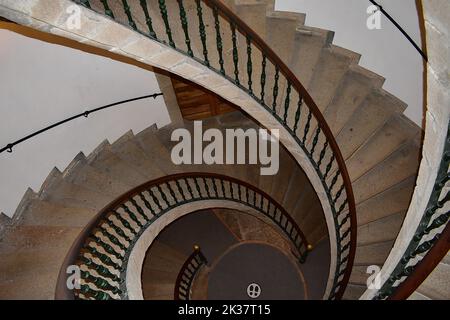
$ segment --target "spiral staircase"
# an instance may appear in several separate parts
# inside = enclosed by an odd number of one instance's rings
[[[292,217],[311,246],[309,256],[323,240],[331,243],[330,256],[340,255],[330,266],[328,286],[323,298],[359,299],[367,291],[368,266],[384,266],[404,222],[415,187],[420,161],[422,130],[402,114],[407,105],[382,88],[384,78],[358,65],[360,56],[356,53],[333,45],[333,32],[306,26],[304,14],[274,11],[274,0],[228,0],[217,6],[216,1],[174,1],[141,1],[139,5],[130,1],[92,1],[77,1],[85,14],[84,27],[71,33],[63,27],[64,8],[74,2],[61,0],[51,9],[46,1],[23,2],[0,1],[0,14],[13,21],[118,53],[176,74],[204,87],[205,94],[218,95],[243,110],[206,119],[203,128],[281,128],[280,171],[274,176],[260,176],[257,165],[173,165],[169,155],[174,142],[170,141],[170,133],[179,126],[193,131],[193,123],[187,120],[161,128],[151,127],[139,133],[129,132],[113,143],[104,140],[91,155],[79,154],[62,173],[55,167],[38,192],[28,190],[14,218],[1,217],[0,223],[0,299],[54,299],[60,271],[73,245],[96,215],[126,192],[143,184],[176,174],[205,173],[230,177],[255,187],[268,195]],[[157,241],[149,249],[144,267],[146,296],[153,298],[171,298],[176,275],[187,256]],[[413,294],[411,298],[448,299],[450,295],[449,284],[442,280],[449,271],[448,254],[427,281]],[[236,222],[224,213],[218,219],[231,229],[240,226],[236,232],[243,240],[257,224]],[[275,58],[255,55],[263,42],[272,50]],[[229,30],[225,28],[232,13],[245,22],[253,33],[232,20]],[[164,275],[152,263],[171,266]],[[258,224],[259,230],[266,230],[270,222]],[[101,28],[101,23],[108,23],[109,31]],[[199,38],[192,35],[193,30],[200,30]],[[96,297],[91,291],[83,297]],[[163,285],[151,285],[163,279]],[[281,243],[290,240],[282,237]],[[184,188],[182,194],[191,192]]]

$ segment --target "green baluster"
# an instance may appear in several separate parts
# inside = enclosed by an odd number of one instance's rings
[[[280,68],[276,67],[275,77],[275,81],[273,89],[273,100],[272,109],[273,113],[276,113],[277,102],[279,87],[279,83],[278,85],[279,79],[279,69]]]
[[[203,198],[201,191],[200,186],[197,180],[197,178],[193,178],[195,187],[197,191],[198,195],[199,193],[199,198]]]
[[[306,141],[307,135],[309,131],[312,118],[312,114],[310,109],[308,115],[307,119],[307,123],[306,124],[303,138],[302,143],[304,145]]]
[[[117,237],[112,234],[106,229],[102,226],[101,225],[98,229],[109,241],[120,248],[121,250],[126,251],[126,246],[120,242],[120,241]]]
[[[183,3],[183,0],[177,0],[178,2],[180,14],[180,18],[185,37],[185,41],[187,48],[189,56],[194,57],[193,52],[191,47],[191,43],[189,35],[188,24],[186,13]]]
[[[170,183],[166,183],[166,185],[172,198],[173,198],[174,204],[177,204],[178,202],[176,195]]]
[[[91,269],[93,269],[99,274],[104,277],[108,278],[116,282],[121,282],[121,279],[116,275],[110,272],[109,269],[104,266],[97,264],[91,259],[87,257],[81,255],[80,260],[81,262]]]
[[[134,198],[130,198],[130,202],[135,208],[137,210],[141,217],[143,217],[146,222],[150,221],[150,220],[147,216],[142,208],[136,201]]]
[[[91,239],[98,245],[102,247],[107,253],[112,255],[116,257],[117,259],[121,260],[123,257],[123,255],[119,253],[111,246],[105,242],[100,238],[95,235],[91,235],[90,238]]]
[[[235,84],[239,86],[240,85],[239,74],[239,59],[237,43],[236,26],[233,22],[230,22],[230,26],[232,34],[233,55],[234,68],[235,82],[234,80]]]
[[[297,106],[297,110],[295,116],[295,123],[293,129],[294,134],[296,134],[298,129],[299,122],[301,117],[301,111],[303,103],[303,101],[302,97],[300,97]]]
[[[220,181],[220,185],[223,197],[222,195],[222,197],[225,198],[226,196],[226,191],[225,184],[223,179],[219,179]]]
[[[333,202],[335,205],[337,201],[340,197],[341,196],[345,186],[346,185],[342,184],[335,197],[333,200]]]
[[[321,129],[322,128],[318,127],[315,134],[313,141],[312,148],[310,152],[311,156],[311,159],[314,155],[315,149],[317,145],[320,133],[321,133]]]
[[[157,198],[153,192],[153,191],[151,188],[148,190],[149,194],[154,202],[157,206],[160,211],[162,211],[162,207],[160,202],[158,198]]]
[[[185,180],[184,178],[184,181],[186,185],[188,191],[191,198],[192,200],[194,197],[193,190],[192,190],[191,186],[186,178]]]
[[[260,83],[261,83],[261,101],[264,106],[265,104],[265,93],[266,75],[266,70],[267,60],[266,56],[262,53],[262,67]]]
[[[97,257],[100,261],[106,265],[111,267],[119,271],[122,271],[122,267],[118,264],[113,261],[109,256],[102,253],[98,251],[95,247],[89,246],[88,247],[87,245],[86,250],[95,257]]]
[[[116,234],[123,238],[128,242],[131,243],[131,240],[122,229],[118,226],[114,224],[114,222],[109,219],[105,219],[106,223],[116,232]]]
[[[336,215],[339,216],[343,211],[348,202],[347,198],[341,205],[339,209],[338,210]]]
[[[150,211],[153,216],[157,214],[155,212],[151,205],[142,192],[138,194],[138,196],[144,204],[146,208]],[[146,220],[148,222],[150,220],[145,214]]]
[[[81,278],[86,280],[91,283],[95,285],[98,289],[110,291],[114,294],[120,294],[122,293],[120,289],[116,287],[111,285],[108,281],[102,278],[91,275],[88,271],[81,271]]]
[[[206,30],[203,19],[202,9],[201,2],[200,0],[196,0],[197,15],[199,20],[199,31],[201,39],[203,50],[204,62],[207,67],[210,67],[210,63],[208,59],[207,39],[206,38]]]
[[[213,187],[213,188],[215,195],[216,198],[219,198],[219,195],[217,186],[216,182],[217,184],[217,180],[213,178],[211,179]]]
[[[147,4],[147,0],[140,0],[140,3],[144,13],[146,21],[147,26],[149,30],[149,34],[151,38],[157,39],[157,37],[152,24],[152,20],[149,13]]]
[[[133,235],[137,235],[137,232],[135,230],[128,221],[121,216],[121,214],[116,211],[113,211],[115,217],[120,221],[122,225],[130,231]]]
[[[325,156],[328,145],[329,144],[327,140],[324,144],[324,145],[320,153],[320,155],[318,163],[318,167],[319,169]]]
[[[160,11],[162,18],[163,19],[166,31],[166,35],[168,36],[169,44],[171,47],[176,48],[175,44],[173,40],[172,33],[169,22],[167,8],[165,2],[165,0],[158,0]]]
[[[336,172],[336,173],[333,179],[332,180],[331,184],[329,188],[330,193],[331,192],[338,179],[339,175],[341,174],[340,169]]]
[[[329,173],[330,173],[334,160],[335,162],[335,157],[334,153],[333,153],[331,158],[328,164],[327,165],[325,174],[323,178],[325,181],[326,179],[327,178]]]
[[[208,197],[211,198],[212,196],[210,188],[207,182],[207,179],[203,178],[202,179],[202,180],[205,186],[206,192]]]
[[[232,199],[234,199],[234,195],[235,193],[234,189],[234,185],[231,181],[230,183],[231,198]]]
[[[180,182],[177,178],[175,181],[177,188],[178,191],[181,196],[183,201],[186,201],[186,198],[182,188],[180,184]]]
[[[130,6],[129,5],[127,1],[128,0],[122,0],[122,2],[124,9],[125,13],[127,16],[129,23],[130,26],[135,30],[137,30],[137,28],[136,24],[133,19]]]
[[[90,296],[96,300],[112,300],[113,298],[108,293],[91,289],[88,285],[81,285],[80,292],[85,295]]]
[[[90,0],[82,0],[80,1],[82,5],[88,8],[91,8],[89,1]]]
[[[249,36],[248,35],[246,39],[247,47],[247,67],[248,83],[248,87],[249,93],[252,97],[253,96],[252,81],[252,54],[251,41],[251,37]]]
[[[290,82],[289,81],[286,92],[286,96],[284,110],[284,120],[283,118],[284,125],[287,125],[287,119],[290,105],[290,101],[291,87],[292,86]]]
[[[216,37],[216,41],[217,49],[219,57],[220,73],[225,76],[224,62],[223,57],[223,46],[220,28],[220,22],[219,18],[218,9],[215,5],[213,8],[213,14],[215,22]]]
[[[133,221],[141,228],[143,227],[143,225],[136,216],[130,209],[126,204],[122,204],[121,206]]]
[[[107,0],[101,0],[102,3],[104,7],[105,13],[106,14],[112,18],[113,19],[115,19],[114,15],[112,11],[109,7],[108,2]]]
[[[435,219],[433,221],[427,228],[418,234],[414,237],[414,240],[419,241],[424,235],[428,235],[431,231],[440,227],[448,222],[450,215],[450,211],[441,215]]]
[[[162,189],[161,185],[157,184],[159,185],[156,185],[156,187],[162,198],[165,203],[166,203],[167,207],[170,207],[170,202],[169,202],[166,194]]]

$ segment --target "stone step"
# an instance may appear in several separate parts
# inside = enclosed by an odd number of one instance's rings
[[[391,240],[395,240],[400,229],[402,225],[406,211],[402,211],[397,213],[369,223],[364,225],[360,225],[357,230],[358,235],[357,240],[358,245],[367,245],[375,243],[383,242]]]
[[[408,209],[413,191],[415,186],[415,176],[412,176],[392,187],[385,190],[379,194],[361,203],[357,207],[357,217],[358,225],[364,225],[391,215]]]
[[[429,298],[435,300],[446,300],[450,299],[450,277],[449,279],[450,271],[450,265],[443,263],[439,263],[436,267],[432,272],[420,286],[417,291]]]
[[[78,185],[91,190],[103,193],[115,198],[129,190],[130,186],[104,173],[88,164],[87,160],[83,153],[79,153],[72,161],[66,169],[64,170],[63,175],[64,180],[73,184]]]
[[[362,265],[377,265],[381,268],[390,252],[391,249],[395,241],[388,241],[385,242],[367,245],[363,245],[357,246],[355,257],[354,266]]]
[[[81,228],[53,227],[41,226],[19,226],[10,231],[0,243],[0,259],[2,262],[0,265],[0,297],[3,299],[53,299],[57,279],[61,265],[69,249],[81,230]]]
[[[293,172],[296,169],[297,165],[294,159],[288,154],[283,150],[278,154],[280,155],[279,160],[279,167],[280,169],[277,175],[273,179],[271,192],[269,193],[273,199],[279,203],[282,203],[284,199],[291,180],[293,176]]]
[[[290,180],[283,200],[282,205],[289,213],[293,212],[298,201],[302,197],[303,193],[306,188],[312,188],[304,172],[300,169],[296,169],[292,174],[292,178]]]
[[[47,201],[37,200],[32,200],[29,205],[21,221],[21,225],[28,226],[45,226],[78,227],[84,227],[94,216],[97,212],[94,209],[71,207],[52,203]]]
[[[321,223],[323,224],[319,224],[308,236],[307,239],[312,246],[313,244],[313,247],[317,246],[320,242],[327,238],[328,238],[328,229],[326,223]]]
[[[344,294],[343,297],[344,300],[358,300],[365,291],[366,291],[367,287],[365,286],[358,285],[348,284]]]
[[[151,160],[146,157],[146,153],[136,144],[134,139],[135,137],[133,133],[130,131],[123,136],[111,145],[111,151],[124,161],[128,163],[140,173],[147,178],[148,181],[162,177],[164,174]]]
[[[371,273],[367,273],[368,267],[370,265],[360,265],[352,267],[352,271],[351,276],[350,275],[349,283],[355,285],[359,285],[366,286],[368,277],[371,276]]]
[[[354,181],[359,178],[371,169],[394,153],[398,149],[407,141],[412,139],[420,134],[420,129],[403,115],[399,114],[393,117],[357,150],[354,153],[347,161],[347,165],[351,179]],[[415,156],[411,154],[410,158],[416,160],[411,163],[417,163],[417,159],[414,159]]]
[[[358,204],[386,190],[409,177],[415,175],[418,169],[419,161],[419,150],[418,142],[411,140],[400,147],[388,157],[366,173],[358,179],[353,181],[353,187],[356,203]]]
[[[305,87],[310,81],[313,75],[314,67],[317,63],[323,49],[330,46],[333,40],[334,34],[332,31],[305,26],[298,26],[295,31],[295,39],[292,57],[289,66],[291,70]]]
[[[415,292],[409,297],[408,296],[408,300],[430,300],[432,299],[424,295],[417,291]]]
[[[69,206],[93,209],[94,210],[100,210],[113,200],[113,198],[109,196],[68,182],[64,180],[61,172],[55,168],[49,175],[43,185],[39,194],[39,199],[51,202],[65,206]]]
[[[335,138],[345,159],[347,159],[395,114],[401,114],[406,108],[405,103],[382,89],[374,89],[366,98],[350,118],[344,127]]]
[[[121,181],[128,186],[133,187],[137,186],[147,181],[146,177],[144,176],[133,167],[120,158],[114,153],[111,150],[111,146],[108,141],[103,141],[87,158],[88,162],[91,166],[104,173],[111,177]]]
[[[143,292],[145,300],[173,300],[174,298],[174,294],[175,284],[173,283],[143,283]]]
[[[314,74],[311,79],[309,84],[307,84],[307,89],[308,91],[319,108],[322,112],[329,105],[335,95],[336,91],[340,84],[349,67],[358,63],[360,55],[348,50],[332,45],[331,46],[321,51],[321,54],[314,68]]]

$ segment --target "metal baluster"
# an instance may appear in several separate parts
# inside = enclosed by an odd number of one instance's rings
[[[264,106],[265,104],[265,93],[266,75],[266,70],[267,60],[266,56],[262,53],[262,68],[260,84],[261,82],[261,101]]]
[[[88,271],[83,271],[83,269],[80,273],[82,279],[86,280],[87,282],[91,283],[101,290],[105,290],[110,291],[114,294],[120,294],[123,292],[118,288],[116,287],[111,285],[108,281],[102,278],[91,275]]]
[[[97,264],[91,259],[85,256],[81,256],[79,259],[81,264],[85,265],[91,269],[95,270],[98,274],[102,276],[110,279],[116,282],[122,282],[122,280],[116,275],[110,272],[105,266]]]
[[[146,208],[150,211],[153,216],[157,215],[156,214],[156,213],[151,205],[142,192],[140,192],[138,196],[140,197],[141,201],[143,201],[144,204]]]
[[[119,260],[121,260],[123,259],[123,255],[115,250],[113,247],[105,242],[100,238],[94,234],[93,233],[90,237],[94,242],[105,250],[105,252],[115,257]]]
[[[127,16],[129,23],[130,26],[135,30],[137,30],[137,28],[136,24],[133,19],[130,6],[129,5],[127,1],[128,0],[122,0],[122,2],[124,9],[125,13]]]
[[[165,0],[158,0],[160,11],[162,18],[164,22],[166,33],[168,37],[170,47],[176,48],[175,44],[173,40],[172,33],[169,22],[167,8],[165,2]]]
[[[246,37],[247,49],[247,65],[248,83],[248,87],[249,93],[252,97],[253,96],[252,81],[252,54],[251,41],[251,37],[249,36]]]
[[[295,123],[293,129],[294,134],[296,134],[298,129],[299,122],[301,117],[301,111],[303,103],[303,101],[302,97],[300,97],[297,106],[297,110],[295,116]]]
[[[130,231],[133,235],[137,235],[137,232],[135,230],[128,221],[121,216],[121,214],[116,211],[113,211],[114,215],[114,217],[120,221],[122,225]]]
[[[210,67],[210,63],[208,59],[208,52],[206,34],[206,30],[203,19],[202,9],[201,2],[200,0],[196,0],[197,14],[199,21],[199,31],[203,49],[204,62],[207,67]]]
[[[326,151],[329,143],[328,142],[327,140],[324,144],[324,145],[320,153],[320,155],[319,160],[317,165],[319,169],[325,156]]]
[[[81,285],[80,289],[80,293],[84,294],[82,295],[87,295],[91,296],[96,300],[113,300],[112,296],[105,292],[91,289],[88,285]]]
[[[279,69],[280,68],[276,67],[275,77],[275,81],[273,89],[273,100],[272,109],[273,113],[276,113],[277,100],[278,96],[279,87],[278,81],[279,83]]]
[[[234,69],[235,81],[234,81],[236,85],[240,86],[239,73],[239,58],[237,44],[236,25],[232,22],[230,22],[230,26],[232,34],[233,55]]]
[[[318,127],[315,134],[313,141],[312,148],[310,152],[311,156],[311,159],[313,159],[314,154],[316,146],[317,146],[318,140],[321,130],[321,129],[322,128]]]
[[[181,196],[183,201],[186,201],[186,198],[183,190],[180,184],[180,181],[177,179],[174,180],[177,188],[177,190]]]
[[[143,217],[146,222],[150,221],[150,220],[147,216],[144,211],[133,198],[130,198],[130,201],[131,203],[136,209],[141,216],[142,217]]]
[[[136,216],[129,208],[126,204],[122,204],[121,206],[134,222],[141,228],[143,227],[143,225]]]
[[[108,1],[106,0],[101,0],[102,3],[104,7],[105,13],[106,14],[109,16],[113,19],[115,19],[114,14],[110,8],[108,4]]]
[[[140,3],[144,13],[147,26],[149,30],[149,34],[151,38],[157,39],[157,36],[153,28],[152,21],[151,17],[149,13],[147,4],[147,0],[140,0]]]
[[[309,132],[311,122],[312,118],[312,113],[310,109],[308,114],[307,121],[305,128],[304,135],[302,140],[302,144],[305,145],[306,140],[308,132]]]
[[[292,86],[290,82],[289,81],[286,92],[286,96],[284,110],[284,118],[283,120],[285,126],[287,124],[287,120],[289,108],[290,106],[290,102],[291,86]]]
[[[187,189],[192,200],[194,197],[193,191],[187,179],[184,179],[184,181],[187,187]]]
[[[194,55],[191,47],[191,43],[189,35],[188,24],[186,13],[183,3],[183,0],[177,0],[178,2],[180,13],[180,18],[185,37],[185,41],[187,48],[189,56],[193,57]]]
[[[88,8],[91,8],[89,1],[90,0],[82,0],[80,1],[82,5]]]
[[[216,37],[216,41],[217,49],[219,57],[220,73],[225,76],[224,62],[223,57],[223,46],[221,34],[220,29],[220,23],[218,9],[215,5],[213,8],[213,14],[215,22]]]

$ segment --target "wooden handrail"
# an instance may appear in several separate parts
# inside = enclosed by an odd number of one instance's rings
[[[415,267],[413,274],[408,277],[395,291],[388,299],[391,300],[404,300],[414,293],[418,287],[422,284],[435,268],[443,259],[450,249],[450,224],[447,224],[439,239],[436,243],[419,263]]]

